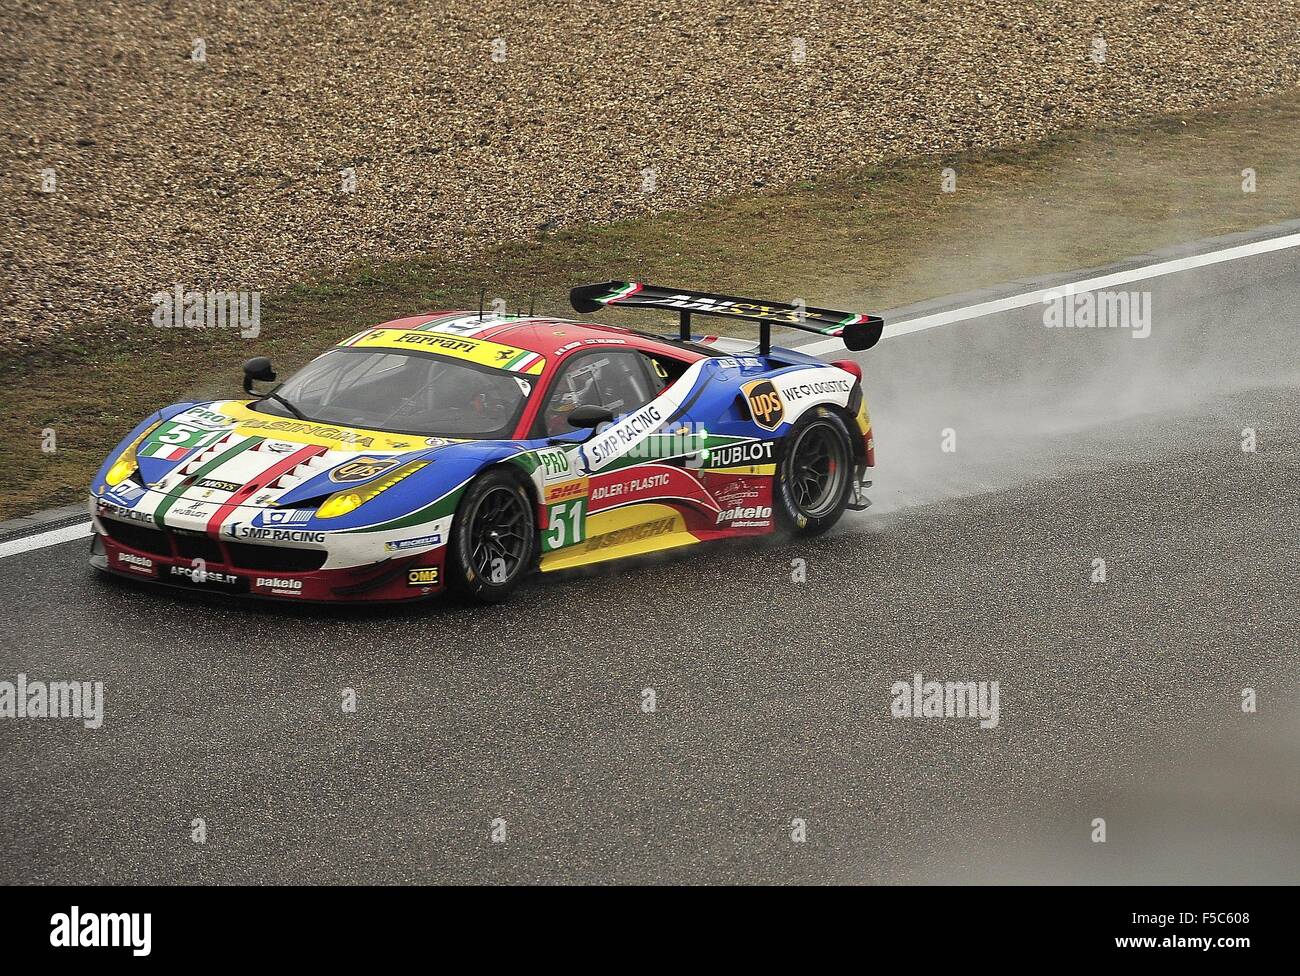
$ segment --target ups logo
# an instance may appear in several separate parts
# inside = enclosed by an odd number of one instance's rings
[[[760,380],[745,385],[742,389],[745,395],[754,422],[766,430],[773,431],[782,423],[785,411],[784,404],[778,391],[770,380]]]
[[[360,457],[341,465],[330,472],[329,479],[337,483],[347,483],[367,480],[392,467],[397,463],[396,459],[385,459],[370,457]]]

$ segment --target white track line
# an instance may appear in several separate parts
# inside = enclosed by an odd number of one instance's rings
[[[1076,291],[1090,291],[1125,283],[1167,275],[1256,255],[1300,246],[1300,234],[1292,234],[1072,282],[1064,282],[1051,288],[1040,289],[1006,298],[893,323],[886,325],[882,338],[895,337],[1041,303],[1044,296],[1069,287]],[[0,545],[0,559],[10,556],[82,538],[90,534],[90,522],[40,533]],[[795,347],[801,352],[814,355],[843,349],[842,339],[832,337]]]
[[[957,309],[953,309],[912,319],[886,324],[882,338],[892,338],[997,313],[1040,304],[1046,295],[1060,292],[1068,286],[1076,292],[1087,292],[1130,282],[1167,275],[1260,254],[1300,246],[1300,234],[1292,234],[1154,264],[1073,282],[1063,282],[1055,286]],[[800,352],[814,355],[843,349],[842,339],[832,338],[794,347]]]
[[[37,549],[60,544],[86,537],[91,534],[90,522],[87,521],[70,526],[39,533],[12,541],[0,543],[0,559]]]

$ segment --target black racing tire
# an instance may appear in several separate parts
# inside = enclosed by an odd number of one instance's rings
[[[774,509],[778,525],[787,532],[803,536],[814,536],[829,530],[843,515],[852,493],[854,468],[854,454],[848,428],[839,414],[826,407],[817,407],[805,414],[782,440],[777,462],[774,491]]]
[[[481,603],[496,603],[507,598],[537,563],[539,542],[536,521],[536,508],[523,476],[502,466],[486,471],[470,483],[457,508],[452,527],[445,568],[448,588],[459,595]]]

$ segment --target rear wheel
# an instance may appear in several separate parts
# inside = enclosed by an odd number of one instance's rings
[[[471,483],[459,505],[453,523],[446,568],[449,588],[479,602],[491,603],[506,599],[536,562],[538,544],[534,504],[521,478],[503,467],[487,471]]]
[[[777,468],[774,505],[779,524],[787,530],[803,535],[815,535],[826,531],[836,523],[844,512],[852,490],[853,453],[848,430],[838,413],[820,406],[811,411],[796,424],[784,440]]]

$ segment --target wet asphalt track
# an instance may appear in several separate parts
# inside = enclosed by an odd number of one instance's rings
[[[1296,251],[1131,285],[1154,291],[1153,335],[1043,329],[1039,306],[888,341],[863,358],[878,435],[877,506],[821,540],[701,549],[637,568],[534,582],[504,608],[440,606],[344,613],[208,602],[102,581],[85,570],[82,542],[0,560],[0,677],[104,679],[108,716],[98,732],[71,721],[0,721],[0,882],[268,882],[881,881],[1018,877],[1042,880],[1293,880],[1300,878],[1300,749],[1279,718],[1298,701],[1300,476]],[[889,686],[918,672],[938,680],[999,680],[1001,724],[982,731],[974,721],[891,718]],[[1151,789],[1159,778],[1221,762],[1229,746],[1256,758],[1265,793]],[[1088,843],[1092,817],[1108,816],[1109,843]],[[1258,690],[1260,715],[1241,715],[1242,687]],[[1227,849],[1214,865],[1190,855],[1208,841]],[[1241,453],[1241,428],[1258,429],[1259,454]],[[1035,866],[998,867],[1033,843]],[[1093,557],[1107,559],[1109,582],[1090,583]],[[941,428],[956,429],[957,453],[939,451]],[[342,688],[358,691],[357,714],[340,711]],[[808,842],[791,843],[790,821],[806,819]],[[793,558],[806,559],[807,584],[790,582]],[[194,817],[207,822],[207,844],[189,840]],[[488,840],[496,817],[506,819],[506,844]],[[645,687],[656,689],[657,712],[640,710]]]

